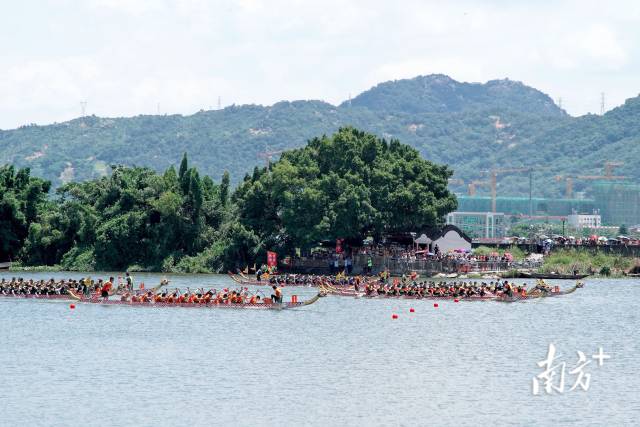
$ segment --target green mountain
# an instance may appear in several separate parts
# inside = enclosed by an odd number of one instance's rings
[[[550,97],[537,90],[508,79],[490,81],[485,84],[458,82],[445,75],[437,74],[402,80],[382,83],[356,97],[352,101],[341,104],[346,105],[365,107],[373,111],[392,113],[402,112],[411,114],[422,113],[449,113],[491,109],[512,111],[546,116],[563,117],[567,114],[556,105]]]
[[[128,118],[102,118],[93,116],[45,126],[30,125],[13,130],[0,131],[0,162],[31,168],[33,175],[45,177],[57,185],[70,180],[82,180],[107,174],[110,164],[148,166],[160,171],[177,162],[183,152],[188,152],[194,166],[217,179],[228,169],[234,183],[264,161],[258,153],[301,147],[312,137],[335,132],[339,127],[351,125],[387,138],[396,138],[418,149],[426,159],[448,164],[455,170],[455,177],[466,181],[488,178],[481,172],[492,168],[537,167],[535,196],[557,196],[562,194],[564,184],[553,179],[554,175],[575,174],[599,175],[604,161],[626,160],[624,167],[616,172],[640,181],[640,171],[630,160],[640,149],[640,100],[636,98],[602,116],[571,117],[555,105],[549,96],[524,84],[507,79],[490,81],[484,84],[458,82],[444,75],[431,75],[383,83],[338,106],[318,101],[280,102],[271,106],[243,105],[212,111],[202,111],[190,116],[140,116]],[[528,195],[528,181],[522,174],[500,177],[499,195]],[[576,182],[577,190],[590,183]],[[464,186],[456,185],[453,190],[464,191]]]

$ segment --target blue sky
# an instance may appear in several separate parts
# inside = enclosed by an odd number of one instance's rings
[[[382,81],[435,73],[445,73],[457,80],[479,82],[506,77],[524,82],[562,100],[563,107],[573,116],[600,111],[600,92],[605,92],[607,110],[640,93],[640,1],[545,1],[503,0],[434,2],[430,1],[268,0],[211,1],[199,0],[4,0],[0,6],[0,128],[7,129],[30,123],[43,124],[68,120],[80,115],[80,102],[87,100],[87,113],[103,116],[129,116],[139,114],[190,114],[201,109],[216,108],[219,96],[223,105],[251,103],[268,105],[280,100],[319,99],[336,104]]]

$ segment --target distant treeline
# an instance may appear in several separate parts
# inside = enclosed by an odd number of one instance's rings
[[[416,150],[395,140],[389,142],[353,128],[343,128],[330,137],[313,138],[305,147],[283,153],[281,159],[266,168],[256,168],[232,191],[228,172],[218,184],[191,166],[185,153],[177,171],[172,165],[162,175],[142,167],[112,166],[109,176],[88,181],[63,185],[50,195],[51,182],[31,176],[29,169],[17,169],[11,165],[0,167],[0,261],[13,260],[25,265],[48,265],[70,270],[117,270],[132,269],[185,272],[217,272],[263,261],[267,250],[274,250],[282,255],[294,253],[296,248],[309,248],[321,240],[377,238],[388,232],[419,229],[439,224],[445,215],[456,208],[456,198],[446,189],[451,170],[423,159]]]

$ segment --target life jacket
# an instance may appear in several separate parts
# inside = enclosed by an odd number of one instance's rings
[[[107,293],[111,290],[112,286],[112,283],[110,282],[105,282],[101,290],[103,292],[107,292]]]

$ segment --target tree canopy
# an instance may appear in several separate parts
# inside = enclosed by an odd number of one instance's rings
[[[240,222],[257,233],[264,240],[277,247],[306,246],[322,240],[333,240],[338,238],[357,239],[371,235],[378,238],[384,233],[396,231],[411,231],[440,224],[444,216],[456,208],[456,199],[447,189],[448,179],[453,172],[445,166],[439,166],[421,158],[416,150],[395,140],[388,142],[371,134],[348,127],[341,129],[331,137],[314,138],[303,148],[285,152],[279,161],[263,169],[256,168],[252,176],[247,176],[234,195],[238,208]]]
[[[26,168],[16,170],[13,166],[2,166],[0,170],[0,261],[17,258],[28,233],[29,225],[38,219],[38,214],[43,205],[47,204],[46,196],[51,186],[50,182],[30,176],[30,170]]]

